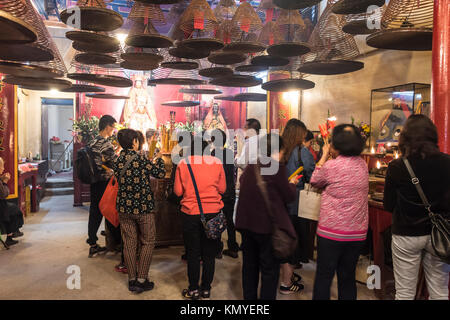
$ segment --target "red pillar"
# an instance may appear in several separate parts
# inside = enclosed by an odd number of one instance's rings
[[[438,129],[439,141],[439,145],[442,152],[450,154],[450,0],[435,0],[434,9],[433,51],[432,54],[432,89],[431,112],[431,117]]]

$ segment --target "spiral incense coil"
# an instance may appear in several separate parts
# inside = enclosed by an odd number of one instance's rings
[[[215,31],[219,24],[211,8],[206,0],[192,0],[180,19],[180,29],[187,34],[191,34],[195,30],[202,32],[208,32]]]
[[[259,36],[258,41],[259,42],[267,46],[273,45],[273,44],[282,42],[284,38],[284,37],[277,25],[278,24],[274,21],[268,21],[263,27]]]
[[[189,4],[189,0],[184,0],[178,2],[172,6],[171,7],[166,17],[167,22],[171,23],[172,24],[176,24],[181,16],[185,11],[187,8]]]
[[[247,34],[252,34],[258,32],[262,29],[263,24],[260,18],[253,7],[252,7],[250,3],[246,2],[242,2],[239,6],[234,16],[233,17],[232,22],[238,26],[240,30],[239,34],[234,35],[234,41],[243,41]]]
[[[344,16],[342,28],[343,32],[352,35],[368,35],[373,33],[377,31],[376,27],[373,23],[381,20],[383,14],[387,6],[380,7],[380,9],[370,13],[348,14]]]
[[[69,88],[61,90],[61,92],[72,93],[83,93],[88,92],[97,93],[101,93],[105,92],[105,88],[97,86],[82,84],[71,84],[73,85]]]
[[[214,14],[219,23],[221,23],[228,20],[231,20],[233,16],[234,16],[237,9],[237,8],[236,4],[234,0],[221,0],[214,9]]]
[[[367,39],[367,44],[372,47],[388,49],[400,50],[423,51],[432,49],[432,38],[433,18],[434,0],[391,0],[388,4],[381,20],[381,30],[371,35]]]
[[[166,20],[162,11],[159,5],[151,4],[140,2],[135,1],[128,16],[128,19],[134,21],[139,20],[139,18],[147,19],[151,21],[153,25],[166,25]]]
[[[278,7],[283,9],[292,10],[302,9],[313,6],[321,2],[321,0],[273,0],[274,4]]]
[[[106,8],[106,3],[102,0],[78,0],[76,7],[65,9],[60,13],[61,21],[66,24],[73,19],[70,19],[75,12],[74,9],[79,11],[81,15],[80,29],[94,31],[113,31],[121,27],[123,23],[123,19],[120,14],[112,10]]]
[[[173,45],[173,40],[165,36],[159,34],[153,25],[151,21],[145,18],[136,18],[136,20],[131,20],[133,21],[133,25],[126,39],[125,43],[129,46],[143,48],[165,48],[169,47]]]
[[[5,11],[0,11],[0,43],[5,44],[20,44],[31,43],[37,40],[37,36],[36,32],[32,26],[20,19],[16,17]]]
[[[212,67],[208,68],[205,68],[198,71],[199,75],[208,78],[215,78],[223,76],[229,76],[233,75],[233,71],[231,68],[225,67]]]

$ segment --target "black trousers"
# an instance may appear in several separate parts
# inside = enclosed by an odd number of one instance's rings
[[[100,211],[99,207],[99,203],[106,189],[108,181],[102,181],[90,185],[90,194],[91,200],[89,212],[88,229],[88,238],[87,243],[91,245],[95,245],[98,239],[97,237],[97,233],[102,220],[103,216]]]
[[[200,219],[200,215],[189,215],[182,212],[183,231],[183,235],[186,253],[187,263],[187,269],[190,291],[201,289],[202,290],[210,290],[212,281],[213,281],[215,269],[215,258],[218,252],[220,240],[212,240],[207,238],[202,224]],[[215,217],[219,213],[214,213],[212,214],[205,214],[207,221]],[[199,288],[200,272],[200,263],[202,260],[202,270],[201,285]]]
[[[23,214],[18,206],[14,204],[5,201],[4,207],[0,208],[3,212],[0,212],[0,233],[8,234],[16,232],[22,227],[24,223]]]
[[[225,216],[227,225],[227,233],[228,237],[227,244],[229,250],[237,252],[239,251],[239,246],[236,241],[236,231],[233,220],[234,206],[234,202],[224,202],[223,212]],[[223,243],[221,243],[221,248],[223,248]]]
[[[258,289],[260,274],[261,274],[260,300],[275,300],[277,295],[277,290],[279,277],[280,267],[279,261],[274,257],[271,239],[271,235],[259,234],[244,230],[241,232],[242,236],[243,266],[242,269],[242,276],[243,294],[244,300],[258,300]]]
[[[338,287],[338,300],[356,300],[357,296],[355,273],[357,263],[364,241],[336,241],[317,236],[317,267],[314,285],[313,300],[330,300],[330,289],[335,273],[337,273]]]

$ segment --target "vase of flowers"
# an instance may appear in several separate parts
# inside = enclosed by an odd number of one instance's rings
[[[95,138],[99,133],[98,124],[99,126],[99,119],[94,116],[89,116],[86,114],[80,116],[77,120],[74,120],[72,134],[77,142],[81,143],[86,144]]]

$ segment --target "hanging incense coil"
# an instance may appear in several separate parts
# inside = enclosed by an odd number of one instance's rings
[[[397,50],[422,51],[432,50],[432,40],[433,18],[434,0],[423,0],[419,1],[409,0],[391,0],[387,6],[386,10],[381,20],[381,30],[369,36],[366,40],[368,45],[377,48]]]
[[[64,76],[64,72],[52,68],[48,68],[40,66],[36,66],[20,63],[12,62],[0,61],[0,74],[5,74],[17,76],[21,77],[44,78],[56,78]]]
[[[132,7],[128,16],[128,20],[137,21],[142,18],[151,21],[152,25],[156,26],[161,25],[166,25],[166,20],[162,11],[159,5],[135,1]]]
[[[93,92],[98,93],[105,92],[105,88],[97,86],[82,84],[71,84],[73,85],[69,88],[61,90],[61,92],[72,93],[76,93]]]
[[[62,79],[38,78],[24,77],[14,76],[8,75],[3,78],[3,82],[13,85],[19,85],[20,87],[32,90],[50,90],[54,89],[57,90],[61,90],[69,88],[72,84],[70,81]]]
[[[179,90],[180,93],[193,94],[201,94],[206,95],[217,94],[221,94],[222,92],[223,91],[213,89],[195,88],[183,88]]]
[[[205,84],[205,82],[201,80],[189,78],[157,78],[159,79],[154,79],[148,80],[148,84],[150,85],[154,84],[155,85],[200,85]]]
[[[231,68],[223,67],[210,67],[212,68],[207,68],[199,70],[199,75],[209,78],[214,78],[233,75],[233,71]]]
[[[237,25],[242,33],[254,33],[262,29],[263,24],[260,18],[253,7],[252,7],[250,3],[246,2],[241,2],[241,3],[236,11],[235,15],[233,17],[232,22]],[[238,34],[236,39],[242,38],[242,34]]]
[[[175,24],[179,22],[179,19],[189,5],[189,0],[182,0],[173,5],[170,9],[169,12],[166,17],[167,22],[172,23],[170,24]]]
[[[120,50],[120,44],[105,43],[101,43],[83,42],[74,41],[71,46],[76,50],[82,52],[104,53],[111,53],[116,52]]]
[[[226,87],[251,87],[260,85],[262,82],[262,80],[253,76],[247,75],[233,75],[231,76],[216,78],[208,82],[212,85],[216,85]]]
[[[247,58],[248,57],[244,54],[237,52],[218,52],[212,54],[208,57],[208,61],[214,64],[225,65],[231,65],[244,62]]]
[[[130,70],[141,71],[148,71],[156,69],[160,66],[159,63],[143,63],[132,61],[123,61],[120,63],[120,67],[124,69]]]
[[[198,30],[198,31],[203,33],[214,32],[217,28],[219,24],[211,8],[206,0],[192,0],[180,19],[180,29],[189,35],[193,33],[194,30]]]
[[[178,58],[189,59],[201,59],[209,57],[210,51],[204,51],[191,49],[187,47],[175,47],[170,49],[169,50],[169,54],[174,57]]]
[[[69,31],[65,33],[65,37],[73,41],[83,43],[95,43],[95,45],[108,45],[112,46],[117,45],[121,45],[118,39],[114,37],[109,36],[105,34],[95,32],[85,31]]]
[[[233,101],[244,102],[250,102],[248,101],[257,102],[263,102],[267,101],[267,94],[259,93],[239,93],[241,94],[236,94]]]
[[[311,89],[315,87],[315,83],[304,79],[283,79],[277,80],[270,81],[263,83],[261,87],[267,91],[280,92],[284,92]]]
[[[37,40],[37,34],[33,27],[19,18],[16,17],[5,11],[0,10],[0,43],[5,44],[20,44],[31,43]]]
[[[125,41],[125,43],[129,46],[141,48],[165,48],[169,47],[173,45],[173,40],[165,36],[159,34],[153,25],[151,21],[143,18],[137,18],[133,23],[132,27]]]
[[[230,20],[224,20],[219,26],[216,32],[216,38],[221,40],[222,41],[226,44],[230,44],[234,35],[240,32],[239,26]]]
[[[322,1],[320,0],[273,0],[274,3],[277,7],[288,10],[295,10],[307,8],[316,5]]]
[[[216,35],[216,37],[224,41],[226,45],[222,51],[230,51],[242,53],[255,53],[260,52],[265,50],[265,45],[256,41],[256,36],[254,33],[246,35],[246,40],[244,40],[245,36],[241,39],[238,39],[242,32],[235,20],[230,21],[226,20],[220,25]],[[254,35],[254,40],[249,38]]]
[[[309,53],[303,56],[301,65],[298,69],[299,72],[311,74],[324,75],[329,75],[342,74],[359,70],[363,68],[365,64],[352,60],[359,55],[359,50],[354,39],[351,35],[344,33],[341,26],[345,23],[344,17],[331,12],[332,5],[328,5],[325,9],[311,35],[309,43],[313,50]]]
[[[101,65],[112,64],[116,62],[116,59],[112,56],[104,54],[94,53],[80,53],[75,55],[75,61],[76,61],[83,64],[94,65]]]
[[[289,59],[277,56],[266,55],[263,55],[255,57],[251,60],[251,64],[259,66],[274,67],[276,67],[285,66],[289,64]]]
[[[386,0],[340,0],[334,4],[332,8],[332,12],[336,14],[345,14],[343,15],[352,14],[367,13],[368,7],[369,7],[374,5],[380,7],[384,5]]]
[[[113,31],[119,28],[123,25],[123,19],[121,15],[113,10],[107,9],[103,0],[79,0],[76,7],[72,7],[64,10],[59,14],[62,22],[71,26],[82,30],[99,31]],[[79,25],[70,25],[71,23],[76,22],[77,19],[72,19],[73,16],[79,14],[80,16]]]
[[[373,24],[376,21],[380,21],[386,7],[384,6],[379,10],[369,13],[349,14],[344,16],[344,23],[342,27],[343,32],[353,35],[368,35],[376,32],[377,30]]]
[[[215,95],[214,100],[231,101],[235,101],[234,98],[235,100],[234,96],[230,95],[232,96],[216,96]]]
[[[273,0],[261,0],[259,5],[257,9],[257,11],[265,11],[270,9],[274,9],[277,8],[275,4],[274,5]]]
[[[122,59],[129,62],[146,64],[148,65],[152,65],[156,64],[157,65],[162,62],[164,58],[160,54],[151,52],[139,52],[127,51],[126,53],[122,53],[121,56]]]
[[[267,46],[273,45],[273,44],[282,42],[284,38],[282,34],[275,21],[268,21],[263,27],[259,36],[258,41],[259,42]]]
[[[77,73],[70,73],[66,75],[70,79],[79,81],[95,83],[101,85],[115,87],[130,87],[134,84],[130,79],[118,76],[109,75],[103,74]]]
[[[270,68],[267,66],[262,66],[250,64],[251,65],[241,65],[236,67],[235,70],[235,71],[239,72],[248,73],[257,73],[265,71],[266,71]]]
[[[219,23],[221,23],[228,20],[231,20],[233,16],[234,16],[237,9],[237,8],[236,4],[234,0],[220,0],[219,2],[213,11],[215,16]]]
[[[167,102],[160,104],[164,106],[177,107],[191,107],[200,105],[200,101],[171,101]]]
[[[86,97],[92,98],[103,99],[129,99],[129,96],[116,95],[107,93],[95,93],[89,94],[90,93],[86,94]]]
[[[198,64],[197,62],[179,61],[173,61],[171,62],[167,62],[161,63],[161,67],[164,68],[174,69],[181,70],[190,70],[197,69],[199,65]]]
[[[193,39],[188,39],[181,42],[180,47],[186,47],[190,49],[196,50],[207,51],[216,51],[221,49],[225,46],[224,45],[223,41],[217,39],[211,38],[191,38]]]
[[[267,49],[268,54],[272,56],[286,57],[290,57],[303,55],[311,51],[311,50],[307,43],[295,42],[280,42],[282,43],[275,44],[271,46]]]
[[[292,41],[294,38],[294,34],[300,30],[305,28],[305,23],[302,18],[300,12],[297,10],[288,10],[282,9],[276,21],[276,25],[280,30],[281,33],[286,35],[285,38],[286,41]]]

